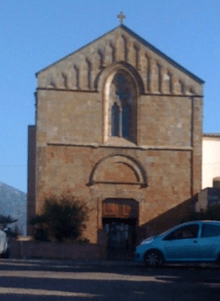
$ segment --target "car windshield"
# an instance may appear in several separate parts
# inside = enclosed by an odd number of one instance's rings
[[[163,236],[169,233],[170,231],[175,229],[175,227],[173,228],[171,228],[163,232],[156,236],[159,237]]]

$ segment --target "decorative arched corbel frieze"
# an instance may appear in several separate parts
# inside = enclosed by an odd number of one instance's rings
[[[50,74],[47,79],[46,82],[46,87],[49,88],[56,89],[57,87],[56,82],[53,76]]]
[[[127,38],[123,35],[122,34],[122,38],[124,45],[123,54],[124,52],[124,61],[127,62],[128,62],[128,43]]]
[[[164,71],[163,78],[163,87],[164,91],[163,92],[167,94],[172,94],[173,92],[173,74],[171,70],[170,72],[169,68],[165,73]]]
[[[115,46],[116,44],[115,50],[116,48],[116,61],[123,61],[124,59],[124,49],[125,45],[124,40],[122,36],[123,35],[118,35],[116,39]]]
[[[80,70],[78,66],[76,65],[73,66],[74,72],[74,76],[75,74],[74,79],[74,87],[76,90],[80,90]]]
[[[109,43],[109,47],[111,48],[111,63],[115,63],[116,59],[116,48],[112,41]]]
[[[171,95],[173,92],[173,74],[169,69],[167,73],[167,74],[169,78],[168,81],[168,90]]]
[[[184,95],[186,91],[186,88],[184,82],[181,80],[179,80],[180,92],[180,93]]]
[[[151,65],[151,58],[149,54],[147,52],[145,55],[147,64],[146,67],[146,89],[150,94],[151,90],[151,68],[152,70]]]
[[[183,80],[178,78],[174,78],[174,93],[178,95],[182,95],[191,94],[189,91],[189,87],[187,85]]]
[[[112,74],[118,70],[120,69],[126,71],[124,72],[128,72],[133,79],[136,84],[137,84],[138,92],[139,95],[144,94],[144,86],[143,81],[141,77],[135,68],[131,65],[123,61],[122,61],[112,64],[99,72],[96,76],[94,83],[94,86],[97,91],[104,91],[106,81],[110,74]]]
[[[101,69],[106,67],[105,60],[105,50],[100,48],[99,50],[98,48],[98,52],[97,50],[99,57],[99,68]]]
[[[156,69],[157,67],[156,71],[157,69],[156,74],[156,79],[157,83],[156,85],[157,89],[156,87],[156,92],[161,93],[163,93],[163,79],[162,72],[163,68],[161,63],[160,62],[156,62]]]
[[[86,57],[87,69],[87,87],[90,91],[92,87],[92,65],[89,59],[87,58]]]
[[[134,44],[133,46],[134,50],[135,54],[134,52],[134,57],[135,63],[134,61],[135,67],[138,71],[139,69],[140,71],[140,49],[141,49],[139,44],[135,43]]]
[[[68,77],[66,73],[62,72],[61,74],[63,79],[63,85],[65,89],[68,89],[69,88],[68,83]]]
[[[188,86],[188,93],[191,95],[195,95],[196,94],[195,87],[191,86]]]
[[[88,88],[88,65],[86,61],[86,58],[85,57],[81,60],[80,65],[80,88],[83,90],[87,90]]]
[[[63,72],[57,72],[55,78],[56,76],[56,88],[59,89],[67,89],[67,75]]]

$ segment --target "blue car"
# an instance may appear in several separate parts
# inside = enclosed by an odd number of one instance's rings
[[[181,224],[157,236],[148,238],[141,242],[141,244],[136,247],[135,256],[135,261],[143,263],[149,267],[158,267],[166,263],[193,263],[209,262],[220,263],[220,222],[216,221],[194,221]]]

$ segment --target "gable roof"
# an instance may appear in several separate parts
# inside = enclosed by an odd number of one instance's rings
[[[77,50],[62,58],[42,69],[36,73],[36,77],[40,73],[44,71],[53,66],[59,62],[78,52],[92,44],[102,38],[113,32],[119,28],[121,28],[126,32],[132,36],[138,41],[149,48],[151,50],[158,55],[167,61],[172,65],[180,70],[199,83],[203,85],[204,81],[189,71],[172,59],[158,49],[147,41],[134,32],[126,26],[122,24],[113,29],[106,33],[89,43],[85,45]]]

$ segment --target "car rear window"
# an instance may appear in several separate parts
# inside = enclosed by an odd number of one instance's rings
[[[220,226],[211,224],[203,224],[202,226],[202,230],[201,237],[211,237],[220,236]]]

